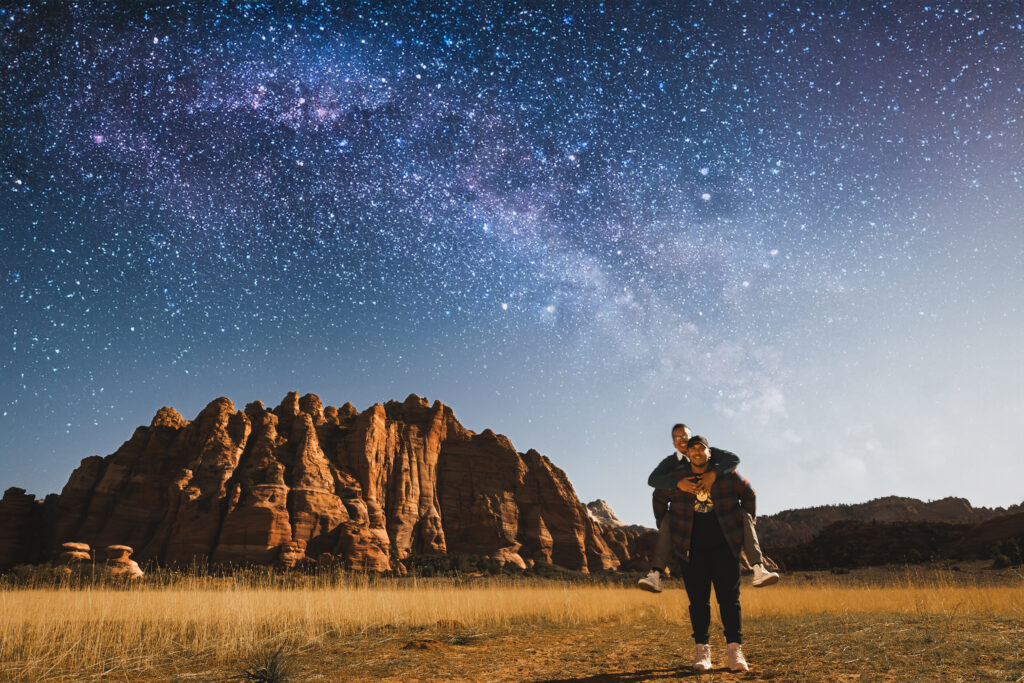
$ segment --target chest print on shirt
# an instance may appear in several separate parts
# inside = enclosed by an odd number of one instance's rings
[[[706,513],[714,509],[714,504],[707,492],[700,491],[696,493],[696,497],[694,503],[694,511],[697,513]]]

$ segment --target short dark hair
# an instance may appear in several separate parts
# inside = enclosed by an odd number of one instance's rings
[[[670,434],[675,432],[675,430],[680,428],[684,429],[689,432],[693,432],[692,431],[686,424],[680,423],[676,423],[678,424],[673,425]]]
[[[687,448],[697,444],[701,444],[705,446],[711,448],[708,441],[705,436],[695,435],[688,440],[687,444]]]

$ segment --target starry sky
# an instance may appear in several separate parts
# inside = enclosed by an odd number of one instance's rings
[[[359,408],[415,393],[450,404],[464,426],[506,433],[521,452],[535,447],[565,470],[583,501],[603,498],[628,522],[652,524],[647,474],[671,450],[670,427],[680,420],[740,457],[764,512],[897,494],[932,499],[953,495],[987,506],[1020,504],[1024,426],[1024,12],[1019,2],[630,2],[325,4],[312,1],[268,3],[4,3],[0,15],[0,488],[17,485],[39,495],[60,490],[81,457],[112,452],[164,404],[191,418],[217,396],[276,404],[291,390]]]

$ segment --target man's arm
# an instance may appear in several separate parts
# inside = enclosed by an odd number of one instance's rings
[[[669,490],[676,488],[678,479],[677,477],[672,477],[669,473],[678,467],[680,463],[674,454],[672,454],[663,459],[651,473],[648,480],[648,485],[656,489]]]
[[[735,471],[741,459],[735,454],[729,451],[714,447],[710,447],[710,468],[719,476]]]
[[[725,475],[734,471],[739,462],[739,457],[733,453],[716,447],[710,447],[709,469],[699,477],[699,488],[709,492],[716,479],[721,475]]]

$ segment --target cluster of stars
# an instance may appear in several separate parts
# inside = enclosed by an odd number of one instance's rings
[[[539,6],[414,2],[391,8],[375,3],[169,3],[116,9],[100,2],[9,4],[0,11],[2,153],[0,239],[5,449],[24,442],[34,415],[67,414],[69,428],[118,418],[139,384],[157,382],[170,395],[202,378],[216,378],[259,371],[268,363],[306,367],[308,348],[336,367],[359,368],[366,386],[389,392],[392,384],[374,384],[374,369],[388,357],[418,378],[457,375],[473,387],[518,386],[522,364],[530,364],[537,398],[560,402],[575,378],[612,378],[594,388],[610,402],[618,390],[641,390],[656,376],[696,382],[728,400],[774,392],[777,365],[764,359],[780,349],[821,350],[807,340],[836,325],[857,328],[870,307],[888,309],[890,324],[923,305],[879,283],[914,280],[923,254],[964,273],[1001,245],[980,240],[976,257],[944,239],[943,207],[963,194],[1009,208],[1021,193],[1024,31],[1019,8],[979,11],[964,4],[830,6],[809,1],[772,5],[741,2],[551,4]],[[938,326],[945,318],[933,297],[927,314]],[[959,290],[950,286],[942,297],[955,305]]]

